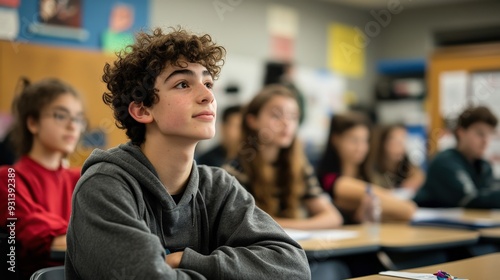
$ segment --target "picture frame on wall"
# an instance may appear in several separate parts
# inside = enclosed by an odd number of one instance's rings
[[[68,27],[81,28],[82,16],[81,0],[40,0],[39,5],[39,15],[40,23]]]
[[[83,0],[39,0],[39,23],[32,23],[29,27],[29,31],[35,34],[42,36],[53,37],[83,41],[87,40],[89,35],[82,25],[82,5]]]

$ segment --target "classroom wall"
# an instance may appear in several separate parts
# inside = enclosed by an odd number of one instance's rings
[[[94,147],[107,148],[115,146],[127,140],[124,132],[115,126],[112,111],[102,101],[102,95],[106,90],[106,86],[101,80],[104,63],[113,61],[115,57],[97,51],[83,50],[43,45],[29,44],[12,45],[12,42],[0,41],[0,113],[9,113],[11,104],[15,94],[16,87],[21,76],[27,77],[32,81],[38,81],[43,78],[56,77],[70,84],[82,94],[85,110],[85,114],[89,122],[89,132],[73,154],[69,158],[71,164],[75,166],[81,166]]]
[[[418,58],[427,58],[433,49],[433,34],[434,30],[469,28],[476,26],[495,25],[500,25],[500,1],[472,1],[474,2],[458,3],[453,5],[437,6],[433,6],[426,8],[416,8],[403,10],[399,15],[392,18],[390,23],[380,35],[379,46],[378,51],[376,55],[378,59],[395,59]]]
[[[271,1],[257,0],[230,0],[217,0],[224,3],[240,3],[231,10],[224,13],[221,19],[213,5],[214,1],[199,0],[175,1],[151,0],[150,7],[150,25],[163,27],[180,25],[196,32],[205,32],[211,34],[217,42],[227,47],[228,55],[237,55],[249,57],[253,57],[258,60],[266,60],[269,56],[269,37],[267,27],[267,8],[269,4],[280,4],[296,9],[299,14],[299,30],[295,48],[296,60],[297,65],[324,69],[327,65],[327,28],[329,23],[336,22],[363,27],[371,18],[369,12],[320,1],[297,1],[275,0]],[[357,79],[347,79],[346,90],[357,94],[361,103],[370,103],[371,99],[374,76],[374,62],[376,58],[376,39],[366,47],[366,68],[364,77]]]

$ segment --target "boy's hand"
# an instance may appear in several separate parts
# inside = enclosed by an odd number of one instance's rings
[[[177,252],[169,254],[166,256],[165,261],[171,268],[178,268],[180,264],[183,254],[182,250],[181,252]]]

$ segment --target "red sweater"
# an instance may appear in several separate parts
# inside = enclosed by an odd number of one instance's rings
[[[0,166],[0,215],[2,228],[6,229],[8,223],[7,218],[12,217],[18,218],[15,222],[15,241],[17,246],[22,246],[16,253],[16,266],[25,272],[55,264],[50,261],[50,248],[54,237],[66,234],[71,211],[71,199],[73,191],[80,175],[79,170],[60,167],[56,170],[48,170],[27,156],[25,156],[12,166]],[[15,183],[15,208],[13,217],[8,211],[7,198],[8,194],[8,183]],[[14,181],[7,180],[15,174]],[[13,168],[15,172],[9,172],[9,168]]]

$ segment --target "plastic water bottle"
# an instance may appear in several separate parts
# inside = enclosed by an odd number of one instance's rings
[[[381,212],[382,212],[380,200],[373,192],[371,185],[368,185],[366,189],[365,205],[363,215],[363,221],[369,228],[370,234],[378,236],[379,232],[379,228],[381,219]]]

